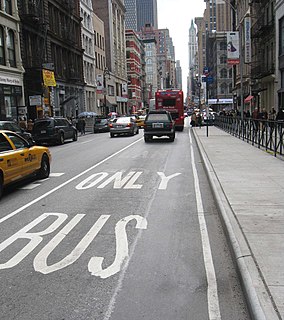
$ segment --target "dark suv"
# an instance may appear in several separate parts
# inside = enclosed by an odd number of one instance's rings
[[[78,134],[76,127],[72,124],[65,118],[59,117],[55,117],[53,118],[47,118],[39,119],[35,120],[32,133],[34,139],[36,143],[40,144],[41,143],[47,143],[52,142],[50,143],[64,144],[65,140],[71,139],[77,142]]]
[[[147,115],[144,122],[144,138],[145,142],[151,141],[154,135],[155,136],[160,137],[164,136],[168,136],[172,142],[174,141],[175,137],[175,124],[169,112],[164,110],[159,110],[155,111],[150,111]]]

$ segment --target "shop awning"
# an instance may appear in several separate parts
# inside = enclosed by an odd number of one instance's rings
[[[247,103],[249,103],[253,98],[252,94],[251,96],[250,94],[249,96],[245,98],[244,102]]]

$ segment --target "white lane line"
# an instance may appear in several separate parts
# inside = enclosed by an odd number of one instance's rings
[[[31,190],[39,186],[40,186],[40,184],[32,183],[33,184],[29,184],[25,186],[18,188],[20,190]]]
[[[58,177],[63,175],[66,173],[50,173],[49,177]]]
[[[116,152],[104,159],[99,162],[93,166],[80,173],[72,178],[66,181],[58,186],[54,188],[37,198],[28,203],[14,211],[0,219],[0,224],[5,221],[21,212],[27,208],[38,202],[58,190],[62,188],[73,181],[90,171],[107,161],[124,151],[126,150],[135,144],[141,141],[144,138],[140,138],[132,143]]]
[[[91,139],[93,140],[87,140],[79,143],[81,144],[90,143],[88,142],[92,142],[96,139]]]
[[[207,279],[208,286],[207,290],[208,310],[210,320],[220,320],[221,318],[219,303],[215,270],[213,261],[212,256],[210,244],[204,212],[202,199],[198,175],[195,162],[191,131],[189,129],[189,135],[191,150],[192,168],[193,172],[195,189],[197,208],[198,217],[202,242],[203,256],[205,267]]]

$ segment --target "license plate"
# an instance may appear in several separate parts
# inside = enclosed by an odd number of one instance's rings
[[[163,123],[153,123],[152,126],[154,128],[163,128]]]
[[[120,128],[124,127],[122,126],[124,125],[118,125],[115,127]]]
[[[46,130],[41,130],[42,135],[44,133],[46,133]]]

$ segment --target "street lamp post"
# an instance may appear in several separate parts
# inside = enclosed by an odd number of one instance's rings
[[[108,80],[110,80],[110,72],[108,68],[106,66],[103,72],[103,78],[104,94],[104,115],[106,116],[108,114],[107,109],[107,97],[106,99],[107,93],[106,82],[106,78],[108,75]]]

